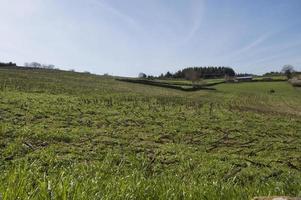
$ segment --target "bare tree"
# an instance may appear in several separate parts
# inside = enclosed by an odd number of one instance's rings
[[[190,71],[189,69],[186,73],[185,71],[185,78],[188,80],[192,81],[193,86],[194,85],[198,82],[200,81],[201,74],[198,72],[192,69]]]
[[[293,75],[294,69],[295,68],[291,65],[285,65],[283,66],[281,71],[283,72],[281,73],[284,73],[288,79],[291,79]]]
[[[26,67],[39,68],[50,69],[54,69],[55,67],[55,65],[49,64],[41,64],[37,62],[31,62],[29,63],[28,62],[24,63],[25,68]]]
[[[36,62],[32,62],[30,63],[25,63],[24,65],[27,67],[37,68],[41,68],[42,66],[40,63]]]

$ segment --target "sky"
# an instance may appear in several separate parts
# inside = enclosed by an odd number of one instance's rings
[[[151,75],[158,75],[167,71],[174,72],[185,67],[198,66],[229,66],[239,73],[249,73],[260,74],[270,71],[279,71],[284,64],[292,64],[296,70],[301,70],[301,0],[255,0],[249,1],[239,0],[79,0],[0,0],[0,62],[12,61],[19,65],[34,61],[46,64],[53,64],[62,69],[74,69],[78,71],[88,71],[92,73],[101,74],[107,73],[112,75],[127,76],[136,76],[141,72]]]

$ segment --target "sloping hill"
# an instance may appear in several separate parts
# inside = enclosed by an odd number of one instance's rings
[[[254,196],[277,195],[299,196],[301,189],[301,88],[294,88],[285,82],[228,84],[215,85],[216,91],[185,92],[171,89],[116,81],[110,77],[55,70],[8,68],[1,67],[0,72],[0,193],[3,199],[188,199],[249,199]]]

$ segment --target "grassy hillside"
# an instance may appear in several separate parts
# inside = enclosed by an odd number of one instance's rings
[[[265,195],[286,195],[301,196],[301,88],[294,88],[285,82],[267,82],[228,84],[217,85],[215,91],[186,92],[170,89],[116,81],[109,77],[53,70],[0,69],[0,199],[66,199],[249,199],[254,196]]]

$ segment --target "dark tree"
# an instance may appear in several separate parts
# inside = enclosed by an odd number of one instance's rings
[[[168,71],[165,75],[164,77],[167,78],[172,78],[174,76]]]
[[[42,66],[43,65],[37,62],[32,62],[30,63],[25,63],[24,66],[26,67],[37,68],[41,68]]]
[[[4,63],[0,62],[0,66],[5,66],[16,67],[17,66],[16,63],[8,62],[10,63]]]
[[[231,77],[235,76],[235,72],[232,68],[228,67],[215,67],[209,66],[211,67],[190,67],[179,70],[173,74],[172,74],[169,72],[167,72],[164,76],[164,78],[182,78],[191,79],[186,75],[190,75],[197,76],[198,79],[203,78],[222,78],[226,75],[230,77]]]

